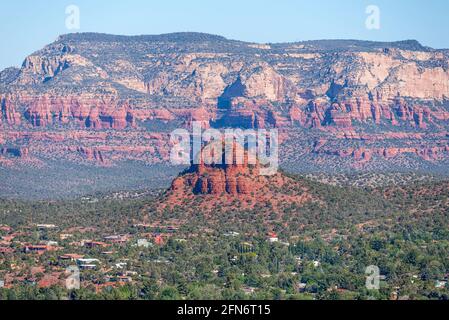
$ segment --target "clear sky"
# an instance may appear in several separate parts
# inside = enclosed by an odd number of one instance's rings
[[[233,39],[257,42],[287,42],[317,39],[356,39],[389,41],[411,39],[416,39],[425,45],[437,48],[449,48],[449,0],[223,0],[43,0],[1,0],[0,5],[0,69],[10,66],[19,66],[26,56],[55,40],[58,35],[73,32],[96,32],[131,35],[142,34],[155,34],[184,31],[195,31],[222,35]],[[77,5],[80,10],[80,30],[68,30],[66,26],[66,9],[67,5]],[[368,5],[376,5],[380,10],[380,29],[369,30],[364,24],[368,16],[365,11]]]

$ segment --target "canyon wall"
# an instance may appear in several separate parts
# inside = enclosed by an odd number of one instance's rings
[[[1,152],[0,157],[18,161],[56,157],[73,161],[83,160],[100,165],[112,165],[117,161],[132,159],[151,163],[169,161],[169,129],[181,127],[189,128],[193,121],[202,121],[207,127],[278,128],[283,133],[286,149],[296,146],[316,158],[338,157],[357,162],[368,162],[375,158],[389,159],[398,155],[415,156],[424,161],[444,161],[448,158],[447,137],[449,114],[449,51],[424,47],[415,41],[388,43],[335,40],[263,45],[230,40],[218,36],[190,33],[154,36],[127,37],[96,34],[73,34],[62,36],[55,42],[27,57],[20,69],[10,68],[0,73],[0,150],[28,150],[24,152]],[[357,136],[369,137],[375,134],[384,138],[373,142],[368,139],[353,139]],[[321,148],[315,147],[318,141],[326,141]]]

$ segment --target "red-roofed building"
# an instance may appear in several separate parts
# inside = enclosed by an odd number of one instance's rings
[[[0,231],[10,232],[12,229],[12,228],[6,225],[0,225]]]
[[[36,253],[41,254],[49,250],[49,247],[46,245],[27,245],[24,247],[24,251],[27,253]]]
[[[3,241],[10,242],[13,240],[14,240],[15,236],[16,235],[6,235],[8,236],[3,236],[2,239]]]
[[[268,235],[268,241],[272,243],[280,241],[279,240],[277,234],[274,232],[269,232]]]
[[[61,249],[62,248],[50,245],[25,245],[24,250],[25,253],[34,253],[43,254],[44,252],[51,251],[56,251]]]
[[[162,245],[164,244],[164,240],[162,236],[163,235],[157,235],[154,237],[154,241],[156,245]]]

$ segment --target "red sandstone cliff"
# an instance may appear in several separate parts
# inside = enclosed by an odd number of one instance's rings
[[[213,164],[207,165],[202,162],[197,165],[193,165],[173,181],[171,188],[166,193],[161,209],[168,207],[172,209],[175,205],[195,200],[197,198],[201,199],[202,205],[206,211],[217,206],[223,206],[230,208],[236,205],[240,207],[251,208],[261,205],[271,205],[276,212],[286,204],[295,204],[299,206],[314,200],[306,188],[299,182],[286,176],[280,172],[271,176],[260,176],[260,164],[249,164],[247,152],[245,152],[244,161],[240,164],[233,163],[229,164]],[[237,149],[242,150],[238,145],[234,145],[234,153]],[[223,153],[223,161],[225,156]]]
[[[449,52],[423,47],[415,42],[384,43],[342,42],[337,41],[266,45],[231,41],[217,36],[190,34],[153,36],[134,38],[87,34],[61,36],[58,40],[26,58],[20,69],[0,78],[0,148],[27,148],[30,157],[50,156],[75,161],[82,159],[102,164],[129,159],[155,163],[167,161],[170,148],[168,134],[156,139],[148,136],[175,127],[190,127],[193,121],[203,121],[206,127],[278,128],[285,132],[285,148],[295,148],[317,158],[335,156],[358,161],[370,161],[373,157],[416,156],[425,161],[442,161],[447,158],[449,109],[447,102],[449,95]],[[318,138],[328,140],[326,147],[315,151],[312,146]],[[376,146],[369,142],[373,132],[384,137],[388,144],[377,138]],[[420,137],[410,137],[411,133],[423,133]],[[434,133],[440,133],[439,137],[431,138]],[[386,138],[394,132],[396,138]]]

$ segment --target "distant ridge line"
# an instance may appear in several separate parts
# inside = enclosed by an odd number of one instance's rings
[[[198,32],[180,32],[152,35],[117,35],[101,33],[86,32],[88,33],[72,33],[59,36],[56,42],[74,41],[133,42],[143,41],[148,42],[152,41],[183,42],[224,42],[246,44],[268,44],[275,47],[289,45],[308,45],[321,47],[323,50],[330,49],[347,49],[352,46],[374,49],[383,48],[396,48],[415,51],[425,51],[432,50],[432,48],[424,46],[418,41],[412,39],[396,41],[378,41],[347,39],[330,39],[312,40],[272,43],[260,43],[229,39],[223,36]]]

